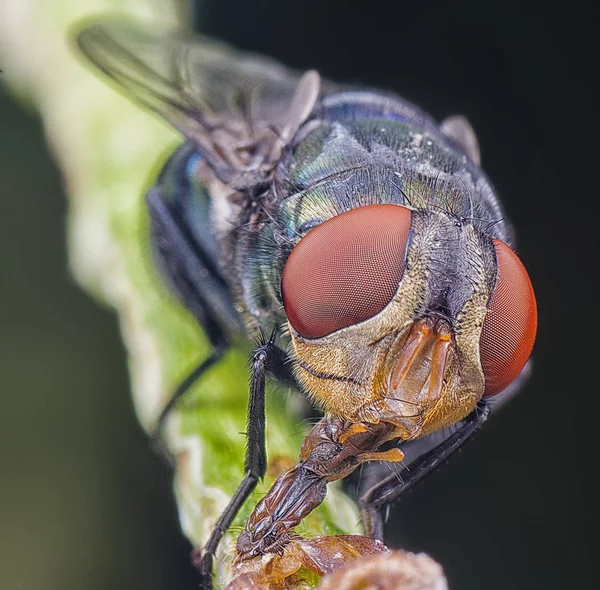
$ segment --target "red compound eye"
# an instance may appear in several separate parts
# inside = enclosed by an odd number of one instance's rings
[[[485,386],[484,397],[490,397],[502,391],[517,377],[527,361],[532,351],[537,329],[537,308],[534,292],[528,273],[520,260],[510,247],[499,240],[494,240],[498,266],[498,275],[497,282],[483,326],[480,342],[481,361],[485,378]]]
[[[380,204],[357,208],[338,215],[309,231],[294,248],[285,265],[282,278],[282,289],[284,305],[290,323],[301,336],[308,338],[318,338],[373,317],[389,303],[398,289],[405,263],[405,254],[412,214],[406,207]]]

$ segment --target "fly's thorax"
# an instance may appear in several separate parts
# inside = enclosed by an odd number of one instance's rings
[[[481,168],[426,115],[409,103],[374,93],[346,92],[325,98],[310,120],[303,126],[285,152],[275,172],[274,179],[285,210],[283,215],[294,222],[289,226],[295,229],[313,220],[326,219],[331,215],[374,202],[401,204],[418,208],[431,206],[445,209],[484,227],[493,223],[494,236],[510,243],[510,229],[491,183]]]
[[[479,337],[496,274],[496,264],[491,240],[474,228],[443,212],[421,210],[412,212],[411,228],[402,278],[393,299],[375,316],[322,337],[311,339],[303,337],[290,325],[291,347],[297,377],[307,394],[328,413],[353,421],[375,422],[384,421],[396,425],[399,437],[410,438],[450,425],[470,413],[484,393],[484,378],[479,355]]]

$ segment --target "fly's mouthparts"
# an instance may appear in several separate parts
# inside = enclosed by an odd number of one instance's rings
[[[410,333],[393,364],[389,379],[389,388],[391,392],[408,389],[410,393],[416,394],[420,392],[414,390],[414,382],[419,382],[419,374],[421,379],[425,376],[425,382],[420,390],[426,388],[429,392],[441,390],[447,356],[452,343],[452,333],[446,322],[427,318],[415,322]],[[410,379],[415,372],[415,379]],[[410,380],[408,387],[404,385]]]
[[[416,325],[413,329],[408,339],[405,343],[392,371],[390,378],[390,385],[392,390],[397,390],[403,382],[419,353],[423,349],[425,344],[431,333],[430,327],[423,325]]]

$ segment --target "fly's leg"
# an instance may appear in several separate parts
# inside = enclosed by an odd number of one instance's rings
[[[155,262],[166,284],[182,303],[195,317],[208,339],[212,349],[210,353],[179,385],[161,412],[151,436],[155,447],[160,448],[161,431],[168,416],[178,402],[197,380],[222,358],[229,346],[231,335],[241,331],[240,323],[227,282],[220,271],[214,254],[215,248],[209,226],[203,227],[203,241],[191,234],[174,203],[169,189],[163,185],[167,181],[161,178],[156,186],[148,192],[146,198],[150,219],[150,241]],[[187,163],[193,150],[187,145],[179,149],[172,158],[176,171]],[[209,200],[208,193],[197,193],[197,199]]]
[[[399,479],[396,473],[392,473],[367,490],[361,497],[359,501],[362,516],[367,535],[378,540],[383,540],[383,520],[380,512],[381,508],[387,507],[415,484],[436,468],[456,451],[483,425],[489,414],[489,406],[484,402],[479,408],[469,415],[463,425],[451,435],[435,447],[419,456],[409,464],[409,470],[404,471],[402,480]]]
[[[180,400],[201,377],[222,358],[229,347],[226,337],[215,321],[205,321],[200,323],[212,346],[212,350],[208,357],[201,361],[181,382],[175,390],[163,408],[150,435],[152,446],[159,451],[164,451],[161,441],[162,431],[166,421],[171,412],[177,405]],[[163,452],[164,456],[168,456],[168,452]]]
[[[222,357],[234,336],[244,331],[243,323],[236,309],[229,283],[221,271],[218,258],[219,249],[210,226],[209,215],[186,217],[186,203],[191,199],[195,204],[193,210],[203,206],[207,213],[210,208],[210,196],[207,190],[201,190],[194,184],[193,195],[185,193],[174,199],[172,193],[173,175],[178,179],[185,176],[191,158],[195,158],[192,147],[185,145],[172,157],[170,165],[164,169],[157,185],[147,193],[147,203],[150,215],[152,248],[156,263],[168,285],[203,328],[212,346],[212,352],[179,386],[159,417],[154,438],[156,439],[169,413],[193,383]],[[259,344],[252,358],[250,397],[248,409],[247,445],[244,478],[229,504],[216,523],[202,554],[195,553],[195,562],[201,572],[201,588],[210,589],[213,558],[218,544],[242,505],[266,471],[265,426],[265,381],[267,372],[273,373],[282,381],[294,381],[285,353],[271,340]]]
[[[212,571],[213,561],[217,546],[243,504],[265,473],[267,464],[265,437],[265,388],[267,371],[287,381],[294,380],[290,368],[286,361],[286,353],[278,347],[271,340],[258,346],[253,355],[252,360],[250,394],[247,423],[247,445],[245,463],[245,476],[226,508],[219,518],[201,554],[196,556],[195,563],[201,574],[200,589],[210,590],[212,586]]]
[[[170,413],[176,406],[179,401],[184,395],[199,378],[221,359],[227,348],[223,346],[214,349],[212,353],[188,374],[182,381],[173,393],[161,412],[155,426],[150,435],[152,446],[156,449],[160,449],[162,430],[167,419]]]

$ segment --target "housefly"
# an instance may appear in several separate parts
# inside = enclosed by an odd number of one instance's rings
[[[294,525],[323,498],[327,482],[345,477],[363,462],[363,480],[371,485],[360,494],[360,507],[368,536],[382,538],[382,515],[389,505],[467,440],[487,418],[491,398],[520,384],[534,344],[537,321],[536,301],[529,276],[515,252],[513,232],[492,185],[481,169],[477,137],[464,117],[450,117],[439,124],[414,105],[392,93],[342,86],[322,80],[315,70],[299,75],[265,58],[235,52],[207,39],[152,33],[125,23],[107,21],[84,29],[77,41],[88,58],[141,104],[155,111],[184,135],[187,141],[172,155],[147,197],[154,257],[166,281],[205,330],[213,351],[178,389],[160,417],[158,427],[190,384],[216,362],[240,335],[272,334],[262,339],[252,356],[245,475],[197,560],[205,588],[210,587],[213,556],[221,538],[266,469],[265,426],[265,375],[294,384],[325,416],[305,439],[299,464],[284,474],[254,513],[237,542],[240,559],[284,551]],[[406,452],[409,468],[401,479],[380,466],[401,460]]]

